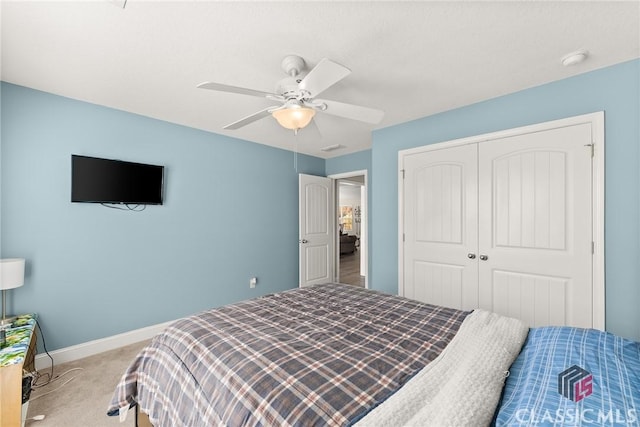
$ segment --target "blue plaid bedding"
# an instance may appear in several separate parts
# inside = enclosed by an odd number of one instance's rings
[[[602,331],[565,327],[545,327],[531,329],[522,351],[512,366],[505,387],[501,406],[496,417],[496,426],[640,426],[640,343],[624,339]]]
[[[468,312],[426,304],[347,285],[327,284],[278,293],[202,312],[175,322],[140,352],[118,384],[107,413],[115,415],[137,403],[156,427],[205,426],[343,426],[355,422],[393,393],[441,353],[455,335]]]

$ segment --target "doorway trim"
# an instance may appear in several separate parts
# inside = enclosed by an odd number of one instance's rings
[[[360,239],[361,261],[361,271],[364,272],[365,282],[365,288],[369,289],[368,258],[369,225],[368,214],[368,170],[360,170],[328,175],[327,177],[333,180],[336,211],[335,214],[337,219],[339,204],[337,183],[339,179],[351,178],[357,176],[364,176],[364,190],[361,202],[361,235]],[[338,280],[339,276],[339,239],[336,239],[335,279]],[[336,229],[334,234],[337,235],[339,226],[336,221]]]

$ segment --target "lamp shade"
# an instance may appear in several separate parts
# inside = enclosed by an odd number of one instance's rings
[[[277,120],[279,124],[285,128],[293,130],[301,129],[307,126],[315,115],[315,110],[305,107],[295,105],[283,109],[277,110],[272,113],[273,117]]]
[[[14,258],[10,259],[0,259],[0,290],[10,289],[19,287],[23,285],[24,281],[25,259]]]

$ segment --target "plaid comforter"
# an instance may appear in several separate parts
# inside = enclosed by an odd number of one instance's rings
[[[210,310],[175,322],[143,349],[125,373],[117,387],[108,410],[109,415],[116,415],[120,408],[128,408],[137,402],[156,427],[200,426],[347,425],[354,423],[392,394],[440,353],[452,339],[468,312],[445,308],[345,285],[327,284],[274,294]]]

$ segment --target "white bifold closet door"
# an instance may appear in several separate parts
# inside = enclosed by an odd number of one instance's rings
[[[405,158],[404,171],[404,248],[405,261],[403,296],[429,303],[468,310],[478,307],[478,264],[475,258],[478,245],[478,220],[477,143],[415,154]]]
[[[401,291],[405,296],[430,303],[464,309],[481,308],[521,319],[530,326],[559,325],[593,327],[592,218],[592,126],[585,123],[411,154],[404,158],[404,205],[401,210],[404,217],[403,280]]]

